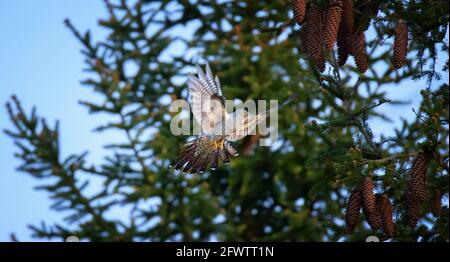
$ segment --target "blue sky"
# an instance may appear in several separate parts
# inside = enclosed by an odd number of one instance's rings
[[[106,11],[101,0],[17,0],[13,1],[0,1],[0,33],[2,37],[0,43],[0,128],[3,129],[10,126],[3,104],[15,93],[22,102],[24,108],[29,111],[32,105],[36,105],[39,114],[46,117],[51,124],[56,118],[60,120],[62,152],[63,156],[73,153],[80,153],[89,149],[89,162],[97,163],[101,161],[104,153],[102,145],[118,139],[117,135],[112,133],[95,134],[90,131],[100,122],[106,121],[104,117],[89,115],[86,109],[78,104],[79,100],[96,99],[91,90],[81,85],[80,81],[88,76],[82,71],[84,66],[79,44],[63,23],[64,18],[70,18],[76,27],[82,31],[90,28],[94,39],[101,39],[107,34],[97,26],[97,19],[106,16]],[[51,202],[44,191],[35,191],[33,187],[39,185],[39,181],[15,170],[19,162],[12,156],[15,149],[11,140],[2,133],[0,135],[0,214],[0,241],[10,241],[9,235],[14,232],[20,241],[36,241],[30,235],[27,224],[39,224],[44,218],[47,223],[61,221],[62,215],[50,210]],[[406,81],[399,85],[384,86],[391,98],[410,100],[411,104],[404,106],[383,106],[380,111],[389,113],[390,117],[397,121],[401,116],[410,119],[414,117],[411,108],[416,108],[420,100],[419,91],[424,85],[423,81]],[[376,134],[391,134],[392,126],[375,119],[370,123]],[[443,81],[448,82],[448,76],[444,75]]]
[[[82,0],[56,0],[34,1],[20,0],[16,1],[0,1],[0,33],[2,37],[0,43],[0,129],[10,126],[3,103],[14,93],[18,96],[26,110],[30,110],[32,105],[36,105],[39,114],[47,117],[51,124],[56,118],[61,120],[61,135],[62,151],[65,156],[72,152],[79,153],[87,149],[91,152],[89,160],[95,162],[101,160],[102,144],[114,138],[106,134],[101,135],[90,132],[101,117],[89,116],[86,109],[77,104],[79,99],[90,99],[93,95],[90,89],[81,86],[80,81],[87,76],[81,71],[84,67],[83,57],[80,53],[80,45],[63,23],[64,18],[70,17],[76,26],[83,31],[89,28],[97,39],[106,35],[97,28],[97,18],[107,15],[102,1]],[[50,201],[45,192],[32,189],[41,182],[15,170],[19,162],[13,157],[14,147],[12,142],[2,131],[0,138],[0,203],[1,210],[0,221],[0,241],[9,241],[9,234],[15,232],[20,240],[32,240],[27,224],[38,224],[43,219],[49,222],[60,220],[61,215],[50,210]]]

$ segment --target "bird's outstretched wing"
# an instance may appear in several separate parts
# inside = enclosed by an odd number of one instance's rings
[[[289,103],[298,96],[295,94],[290,96],[280,105],[258,114],[255,114],[242,109],[237,110],[231,114],[226,120],[222,128],[227,141],[235,142],[243,138],[248,135],[254,134],[258,125],[273,111],[278,110]]]
[[[231,141],[233,142],[241,139],[255,131],[258,121],[261,117],[260,115],[256,115],[247,111],[243,109],[239,109],[231,114],[224,123],[222,129],[224,134],[227,141]],[[220,133],[220,130],[215,132]]]
[[[229,163],[229,156],[237,155],[237,152],[224,137],[223,132],[215,137],[214,130],[223,129],[223,124],[228,117],[225,107],[225,102],[218,77],[214,77],[208,63],[206,65],[206,73],[202,70],[200,66],[196,64],[198,76],[189,75],[188,84],[189,92],[191,99],[191,107],[194,117],[201,127],[202,135],[192,141],[185,144],[179,153],[179,157],[173,165],[174,169],[190,173],[202,173],[209,167],[213,169],[217,168],[220,159],[224,164]]]
[[[206,73],[202,70],[200,66],[196,64],[198,77],[191,74],[189,75],[188,84],[189,91],[191,98],[191,106],[194,117],[201,126],[202,133],[208,133],[218,124],[224,121],[228,116],[228,115],[225,109],[225,99],[222,94],[220,83],[218,77],[214,77],[210,68],[209,64],[206,64]]]
[[[208,64],[206,66],[206,74],[197,64],[198,78],[190,73],[188,81],[189,92],[191,97],[191,107],[195,118],[201,126],[202,135],[198,137],[194,140],[184,145],[179,154],[179,158],[173,163],[173,168],[185,172],[194,173],[202,173],[209,167],[213,169],[217,168],[220,159],[224,164],[229,163],[229,156],[238,156],[237,152],[232,146],[229,141],[236,141],[243,138],[254,130],[260,121],[264,119],[270,111],[279,109],[280,107],[271,109],[256,115],[243,110],[238,110],[231,115],[228,114],[225,109],[225,98],[223,97],[218,76],[214,77]]]

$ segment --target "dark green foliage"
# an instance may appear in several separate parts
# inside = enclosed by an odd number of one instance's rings
[[[415,229],[410,229],[403,221],[406,203],[404,197],[407,175],[413,157],[422,151],[430,157],[427,186],[431,193],[436,187],[448,198],[448,83],[433,89],[424,87],[421,106],[413,123],[404,122],[393,138],[375,138],[369,126],[370,120],[377,117],[389,118],[376,112],[376,108],[386,103],[395,104],[380,87],[417,76],[429,76],[430,82],[437,76],[436,70],[422,70],[422,65],[433,64],[438,47],[447,50],[442,34],[448,23],[448,1],[409,1],[405,8],[402,1],[375,1],[379,6],[367,7],[369,15],[355,17],[355,27],[361,30],[370,24],[379,37],[367,39],[369,66],[366,74],[359,74],[354,65],[338,66],[334,50],[326,55],[328,68],[321,74],[307,64],[300,48],[298,26],[290,21],[290,1],[173,1],[157,0],[131,4],[124,1],[105,2],[110,15],[99,20],[99,25],[110,33],[107,38],[95,43],[88,32],[82,34],[67,20],[67,26],[81,43],[89,76],[83,83],[103,97],[102,103],[80,101],[92,113],[110,114],[112,120],[97,127],[98,132],[114,129],[121,131],[127,139],[127,143],[107,145],[112,153],[94,167],[86,164],[86,153],[60,159],[57,126],[51,128],[34,112],[30,115],[25,113],[16,99],[8,107],[15,128],[6,131],[18,145],[17,157],[22,160],[21,171],[31,174],[44,183],[39,188],[47,191],[54,202],[54,210],[70,212],[65,224],[32,226],[33,234],[39,238],[63,238],[71,234],[88,241],[206,241],[212,238],[230,241],[252,240],[269,241],[312,241],[361,240],[374,233],[363,223],[358,224],[353,236],[346,235],[344,220],[348,192],[358,187],[367,173],[373,173],[375,192],[387,194],[392,204],[397,230],[394,241],[448,241],[448,207],[443,207],[441,217],[434,219],[428,213]],[[192,72],[198,57],[206,58],[220,78],[226,97],[243,99],[285,99],[294,92],[299,96],[279,113],[280,145],[273,148],[253,146],[257,141],[250,136],[235,145],[241,156],[230,159],[232,164],[198,176],[180,174],[168,168],[187,137],[173,136],[169,131],[170,119],[169,105],[160,103],[163,96],[171,100],[186,97],[185,77],[188,71]],[[412,44],[421,59],[419,64],[407,60],[407,66],[396,72],[391,63],[392,47],[384,38],[394,33],[390,20],[404,19],[412,30]],[[83,191],[90,176],[99,177],[104,183],[97,194],[87,196]],[[130,221],[118,221],[107,216],[110,209],[131,207]],[[166,52],[174,42],[199,55],[192,58],[187,51],[168,60]],[[186,35],[184,26],[195,28],[192,36]],[[128,63],[137,66],[137,72],[127,70]],[[385,63],[388,67],[374,67],[375,63]],[[433,228],[424,227],[423,221],[431,223]],[[425,57],[424,50],[435,50]],[[354,8],[360,8],[359,1],[355,1]],[[324,6],[324,1],[317,1],[318,6]]]

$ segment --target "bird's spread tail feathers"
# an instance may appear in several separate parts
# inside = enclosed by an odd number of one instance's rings
[[[206,137],[200,137],[185,144],[180,151],[178,160],[176,160],[172,167],[176,170],[182,170],[183,172],[192,173],[192,174],[205,172],[207,168],[216,169],[220,159],[225,165],[230,162],[229,156],[236,156],[239,154],[228,141],[224,140],[216,142],[209,141]]]

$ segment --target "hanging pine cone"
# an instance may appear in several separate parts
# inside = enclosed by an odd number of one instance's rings
[[[342,13],[341,17],[342,23],[341,21],[341,26],[347,33],[351,33],[354,32],[354,18],[353,11],[354,13],[353,6],[353,1],[351,0],[342,0]]]
[[[302,30],[301,38],[303,51],[306,55],[316,66],[319,71],[323,72],[325,68],[325,60],[322,51],[322,12],[319,8],[312,4],[307,6],[304,24]]]
[[[291,7],[293,11],[294,17],[294,19],[298,25],[301,25],[303,22],[305,18],[306,4],[305,0],[292,0],[291,3]]]
[[[348,36],[345,30],[341,24],[338,34],[337,44],[338,48],[338,62],[339,66],[343,66],[346,62],[348,58],[349,54],[349,46],[351,46],[348,42]]]
[[[407,191],[412,193],[419,203],[421,203],[427,198],[426,181],[427,166],[428,164],[426,158],[423,154],[419,154],[414,160],[412,166],[409,176],[409,180],[407,182]]]
[[[352,37],[354,30],[353,4],[351,0],[342,0],[342,6],[341,23],[339,27],[338,37],[337,41],[338,51],[338,65],[343,66],[346,62],[349,55],[352,54]]]
[[[362,200],[364,211],[368,213],[373,213],[375,209],[375,197],[373,192],[374,188],[373,181],[371,176],[369,173],[369,175],[365,177],[362,183],[361,188]]]
[[[441,204],[442,199],[442,195],[439,189],[436,189],[432,198],[430,201],[430,210],[434,217],[440,217],[442,214],[442,202]]]
[[[325,48],[328,50],[332,49],[333,45],[336,41],[341,20],[342,8],[342,0],[329,0],[326,12],[324,23],[323,35]]]
[[[362,33],[357,33],[353,39],[353,48],[352,53],[354,57],[356,64],[357,67],[359,72],[364,73],[368,68],[368,59],[366,51],[365,40],[364,32],[360,32]]]
[[[397,23],[397,25],[395,31],[394,45],[393,64],[396,69],[401,68],[406,62],[407,51],[408,45],[408,27],[405,21],[401,20]]]
[[[361,188],[362,202],[363,206],[363,210],[366,220],[370,226],[372,230],[378,230],[381,225],[381,219],[377,209],[376,210],[375,196],[373,191],[374,189],[373,181],[371,176],[369,173],[369,175],[365,177],[362,183]]]
[[[377,203],[377,207],[381,218],[381,222],[382,226],[384,232],[387,236],[392,237],[395,235],[395,225],[392,218],[392,205],[387,195],[383,193],[383,195],[377,197],[376,201]]]
[[[324,72],[326,65],[326,61],[324,56],[323,53],[321,53],[319,58],[315,59],[315,61],[314,62],[317,69],[317,70],[321,72],[321,73]]]
[[[369,225],[373,231],[375,231],[379,229],[381,227],[381,223],[382,223],[380,214],[376,208],[372,213],[369,213],[365,212],[365,214],[366,220]]]
[[[406,219],[409,226],[415,228],[420,217],[420,204],[427,198],[426,181],[427,166],[428,164],[427,160],[424,154],[420,154],[414,159],[407,183],[406,196]]]
[[[408,225],[412,228],[415,228],[420,217],[420,205],[416,198],[415,197],[412,192],[407,191],[406,194],[406,221]]]
[[[360,214],[360,210],[362,206],[362,200],[361,191],[358,189],[352,191],[350,195],[347,203],[347,207],[345,215],[346,226],[347,232],[348,234],[352,234],[359,220]]]

